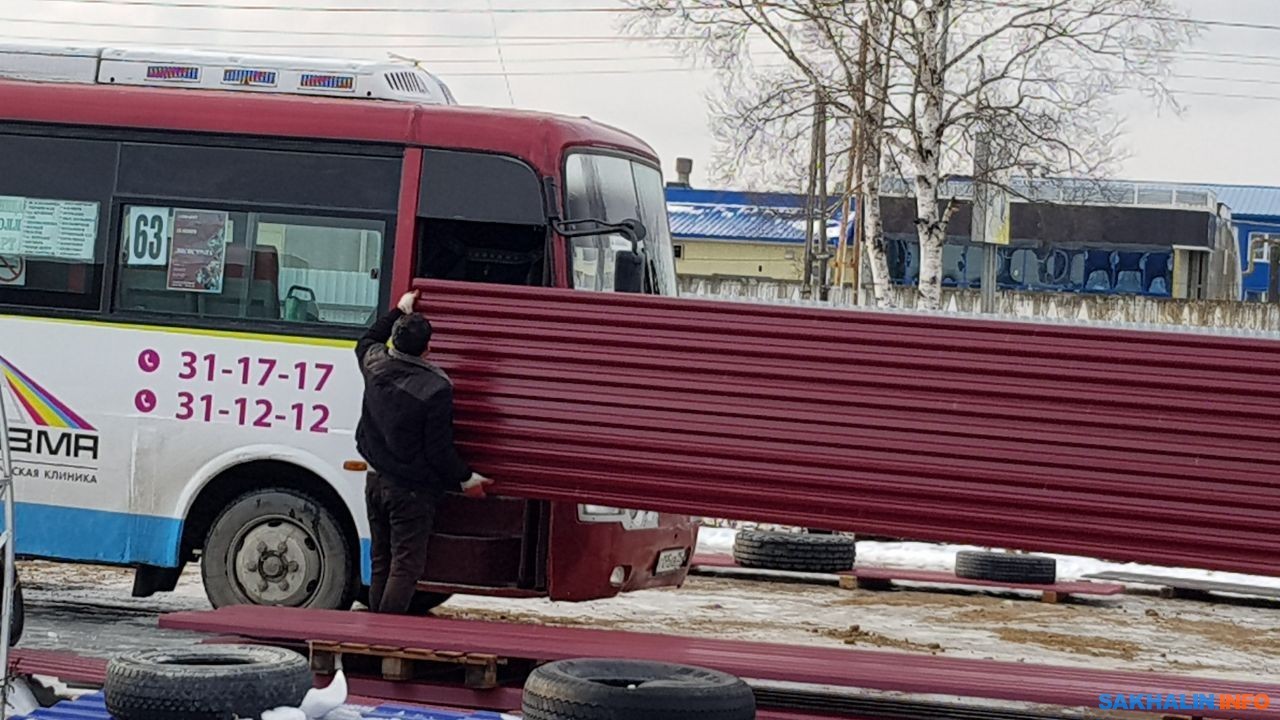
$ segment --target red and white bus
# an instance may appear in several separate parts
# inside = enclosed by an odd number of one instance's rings
[[[333,608],[350,606],[368,575],[363,465],[352,442],[361,396],[353,339],[416,278],[610,291],[640,268],[644,292],[674,294],[676,281],[658,161],[652,149],[631,135],[586,119],[458,106],[442,82],[414,66],[164,51],[0,46],[0,257],[0,396],[8,413],[17,484],[20,555],[136,567],[135,595],[172,589],[185,563],[200,560],[207,594],[215,606],[242,603]],[[571,503],[450,497],[440,513],[419,610],[459,593],[584,600],[683,582],[698,532],[690,517]]]

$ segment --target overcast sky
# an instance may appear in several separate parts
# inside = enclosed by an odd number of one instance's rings
[[[712,147],[704,96],[719,80],[710,72],[691,68],[661,43],[621,37],[617,12],[552,12],[556,9],[623,7],[619,0],[3,0],[0,16],[10,42],[45,40],[122,45],[171,44],[262,52],[378,59],[392,52],[420,59],[449,84],[461,103],[524,107],[592,117],[631,130],[657,147],[670,177],[677,156],[695,158],[694,184],[702,184]],[[1195,19],[1268,25],[1272,28],[1209,27],[1176,65],[1174,84],[1186,109],[1181,116],[1159,112],[1141,98],[1126,98],[1116,108],[1127,116],[1129,160],[1121,173],[1128,179],[1280,185],[1280,0],[1178,0]],[[333,8],[417,8],[421,12],[340,12]],[[288,7],[287,11],[238,8],[234,5]],[[492,7],[520,12],[474,12]]]

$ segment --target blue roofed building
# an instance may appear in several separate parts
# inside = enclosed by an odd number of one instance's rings
[[[1215,193],[1219,201],[1231,208],[1232,222],[1238,237],[1243,270],[1247,270],[1250,244],[1254,240],[1280,240],[1280,187],[1211,184],[1202,186]],[[1270,267],[1266,251],[1255,252],[1254,272],[1243,275],[1243,298],[1250,300],[1264,300],[1268,285]]]
[[[715,278],[724,277],[784,281],[802,280],[805,240],[805,197],[801,195],[692,189],[686,186],[671,185],[667,188],[666,197],[676,255],[677,273],[686,278]],[[833,245],[840,235],[838,215],[828,222],[827,236]]]
[[[999,249],[998,285],[1008,290],[1137,295],[1198,299],[1257,299],[1266,288],[1268,269],[1264,263],[1241,284],[1249,240],[1271,234],[1280,237],[1280,188],[1165,183],[1037,181],[1020,190],[1012,208],[1013,242]],[[666,191],[679,272],[685,278],[723,278],[796,282],[802,278],[805,240],[804,195],[693,189],[683,183],[672,183]],[[891,183],[881,202],[890,272],[896,285],[915,284],[920,259],[914,227],[915,207],[905,183]],[[944,251],[944,286],[963,289],[979,287],[983,248],[970,239],[972,183],[964,178],[948,182],[947,191],[958,202]],[[832,219],[827,232],[833,247],[839,236],[839,219]]]

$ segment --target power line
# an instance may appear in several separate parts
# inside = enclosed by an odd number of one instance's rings
[[[277,5],[267,4],[226,4],[203,0],[45,0],[51,2],[130,7],[152,7],[170,9],[200,9],[287,12],[324,12],[349,14],[402,13],[406,14],[469,15],[492,13],[501,14],[542,15],[561,14],[623,14],[644,12],[643,8],[619,6],[511,7],[456,7],[448,8],[409,6],[395,7]],[[1060,8],[1065,12],[1113,18],[1170,22],[1200,26],[1269,31],[1280,31],[1280,24],[1262,23],[1191,17],[1172,17],[1149,14],[1067,8]],[[1007,0],[971,0],[989,6],[1035,11],[1039,6]],[[707,8],[713,11],[721,9]],[[733,10],[727,7],[722,10]]]
[[[489,50],[495,46],[492,35],[474,37],[488,41],[475,43],[442,43],[386,42],[354,43],[317,41],[308,43],[272,42],[213,42],[194,39],[189,41],[166,40],[162,41],[144,41],[140,44],[161,47],[199,47],[232,51],[251,50],[383,50],[391,51],[412,50]],[[1280,55],[1275,55],[1185,50],[1167,54],[1168,60],[1260,67],[1280,67]],[[615,45],[630,38],[622,37],[575,38],[555,36],[505,36],[500,36],[501,43],[507,47],[559,47],[579,45]],[[82,44],[91,42],[112,45],[126,45],[139,44],[136,38],[119,39],[109,38],[72,38],[62,36],[6,34],[5,39],[57,44]],[[659,55],[625,55],[588,58],[594,61],[684,59],[679,54]],[[450,37],[446,34],[396,34],[385,38]],[[782,52],[769,48],[754,49],[752,53],[782,57]],[[235,33],[240,31],[219,29],[193,29],[198,32]],[[438,58],[422,62],[464,62],[470,60]],[[549,62],[554,60],[539,58],[522,58],[519,62]],[[166,26],[135,26],[141,29],[167,30]],[[343,33],[317,32],[313,35],[339,35]],[[378,37],[356,32],[353,37]],[[290,31],[289,35],[306,35],[310,33]],[[102,24],[101,27],[118,27],[114,24]],[[100,25],[84,23],[90,28]]]
[[[494,34],[438,33],[366,33],[346,31],[290,30],[286,34],[293,36],[352,38],[366,38],[379,41],[372,43],[319,42],[315,43],[234,43],[236,48],[322,48],[360,49],[407,48],[423,49],[436,48],[480,48],[494,46]],[[280,35],[280,31],[267,28],[203,28],[162,24],[0,17],[0,24],[25,24],[85,28],[115,28],[133,30],[155,30],[167,32],[255,34]],[[578,44],[615,44],[619,42],[656,42],[701,39],[700,36],[667,34],[642,37],[620,35],[500,35],[497,41],[512,46],[554,46]],[[1228,58],[1243,61],[1262,61],[1238,63],[1244,65],[1262,65],[1280,62],[1280,55],[1201,51],[1188,49],[1161,54],[1173,59],[1213,62]],[[483,41],[474,43],[388,43],[387,40],[416,40],[423,38],[471,40]],[[6,35],[12,39],[58,42],[77,42],[52,37],[32,35]],[[1006,7],[1020,7],[1015,4],[993,0],[985,0],[990,4]],[[148,44],[174,46],[187,44],[179,41],[161,41]],[[100,42],[131,43],[132,39]],[[84,2],[90,0],[53,0],[67,2]],[[109,4],[119,0],[100,0]],[[218,47],[229,46],[219,42]],[[531,7],[523,11],[535,11]],[[219,6],[230,8],[239,6]]]
[[[1206,27],[1213,27],[1267,31],[1280,31],[1280,24],[1276,24],[1189,17],[1163,16],[1144,13],[1130,13],[1113,11],[1067,8],[1058,8],[1061,12],[1111,18],[1173,23]],[[1023,10],[1034,10],[1040,7],[1029,3],[1006,0],[972,0],[973,2],[1001,8]]]
[[[130,7],[155,7],[169,9],[204,9],[284,12],[321,12],[361,14],[385,13],[474,15],[491,13],[506,14],[609,14],[636,12],[640,9],[627,7],[576,6],[535,8],[525,7],[463,8],[459,7],[447,8],[410,6],[392,7],[279,5],[273,4],[227,4],[201,0],[44,0],[51,2]]]
[[[493,12],[494,9],[493,0],[487,0],[487,6],[490,12],[489,17],[491,24],[493,43],[496,48],[499,62],[504,79],[509,102],[513,107],[515,104],[514,97],[509,73],[507,68],[505,55],[501,43],[497,21],[497,17]]]
[[[693,73],[706,71],[702,69],[677,67],[673,68],[590,69],[557,71],[514,71],[509,73],[495,72],[475,72],[467,71],[441,73],[444,78],[463,77],[500,77],[504,75],[532,77],[553,77],[587,75],[637,75],[661,73]],[[781,68],[787,66],[761,66]]]
[[[340,44],[318,43],[309,44],[236,43],[232,44],[202,44],[200,49],[233,52],[248,50],[303,50],[348,49],[383,50],[395,55],[399,51],[464,49],[489,51],[494,49],[494,44],[472,45],[442,45],[430,44],[420,45],[385,43],[381,44]],[[584,62],[618,62],[631,61],[680,60],[680,56],[668,55],[628,55],[507,58],[508,62],[529,63]],[[493,58],[438,58],[412,58],[413,61],[431,65],[438,64],[495,63],[500,62]],[[84,40],[73,41],[59,38],[5,35],[6,40],[26,40],[41,41],[53,44],[84,44]],[[170,48],[189,48],[191,44],[168,42],[146,42],[147,46]],[[527,43],[509,43],[503,42],[508,47],[528,47],[536,44]],[[100,40],[103,45],[124,45],[124,41]],[[535,45],[559,46],[560,43],[548,42]]]
[[[522,64],[538,64],[605,63],[647,61],[681,61],[682,57],[672,54],[657,55],[633,55],[538,57],[520,58],[513,61]],[[341,45],[325,44],[281,45],[275,44],[253,45],[237,44],[227,49],[262,48],[281,49],[285,48],[336,49],[340,48],[369,49],[401,49],[399,45]],[[1234,83],[1280,86],[1280,79],[1250,78],[1179,73],[1170,73],[1172,78]],[[412,58],[413,62],[434,66],[449,65],[504,64],[505,59],[481,58],[439,58]],[[693,72],[714,70],[714,68],[669,67],[665,68],[602,68],[587,74],[615,74],[659,72]],[[511,73],[517,76],[533,76],[544,74],[544,70]],[[784,69],[791,66],[784,64],[756,66],[760,69]],[[455,46],[414,45],[414,49],[450,48]],[[491,45],[462,46],[487,50]],[[445,70],[451,75],[476,75],[468,72],[458,73]],[[782,53],[769,53],[780,58]],[[42,37],[38,40],[55,40]],[[1280,56],[1275,56],[1275,60],[1280,61]]]
[[[492,40],[492,34],[379,32],[365,33],[340,30],[335,31],[290,29],[286,32],[270,28],[207,28],[183,26],[168,24],[150,24],[131,22],[113,22],[34,18],[0,17],[0,24],[37,24],[53,26],[92,28],[113,28],[133,30],[160,30],[168,32],[221,32],[243,34],[262,34],[271,35],[345,37],[366,37],[372,39],[408,39],[427,38]],[[641,37],[622,35],[503,35],[502,40],[543,40],[565,42],[585,41],[590,42],[617,42],[621,41],[652,42],[675,40],[695,40],[700,36],[690,35],[657,35]]]

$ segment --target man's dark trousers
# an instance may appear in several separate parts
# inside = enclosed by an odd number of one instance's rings
[[[366,481],[366,501],[371,537],[371,560],[372,574],[368,606],[373,613],[405,614],[409,609],[419,580],[425,572],[429,539],[434,522],[437,500],[427,490],[414,490],[376,472],[369,472]]]

